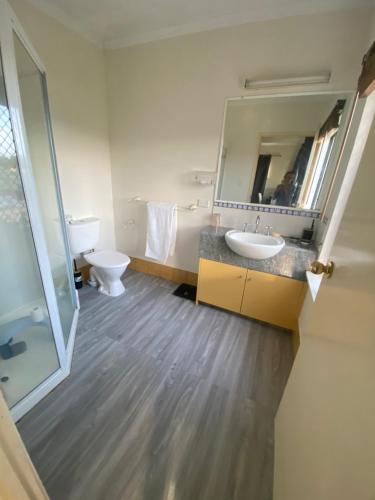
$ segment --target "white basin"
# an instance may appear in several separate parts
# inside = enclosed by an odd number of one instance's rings
[[[280,237],[270,236],[257,233],[250,233],[237,230],[230,230],[225,235],[226,242],[230,249],[241,256],[253,259],[266,259],[274,256],[281,251],[285,244],[284,238]]]

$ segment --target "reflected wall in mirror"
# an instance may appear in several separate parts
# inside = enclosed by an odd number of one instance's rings
[[[323,207],[334,175],[341,144],[343,140],[352,105],[353,93],[329,93],[294,95],[252,97],[227,100],[220,158],[216,200],[279,206],[303,209],[318,210]]]

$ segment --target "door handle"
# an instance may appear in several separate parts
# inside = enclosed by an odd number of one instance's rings
[[[330,260],[327,264],[323,264],[323,263],[319,261],[315,261],[311,263],[310,270],[312,273],[317,275],[324,274],[327,278],[331,277],[333,273],[335,268],[335,264],[331,261]]]

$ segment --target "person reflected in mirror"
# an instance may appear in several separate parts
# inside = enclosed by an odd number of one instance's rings
[[[276,188],[273,195],[272,204],[276,205],[285,206],[291,206],[291,202],[293,197],[295,176],[295,172],[289,171],[285,173],[285,174],[280,184]]]

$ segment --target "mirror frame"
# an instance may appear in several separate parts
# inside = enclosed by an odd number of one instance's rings
[[[216,179],[214,192],[213,209],[218,208],[231,208],[271,213],[285,215],[290,215],[305,216],[314,218],[318,218],[324,213],[331,191],[332,185],[336,177],[341,155],[341,151],[345,142],[347,134],[356,103],[356,92],[352,90],[329,89],[324,91],[320,90],[311,90],[303,92],[278,92],[263,94],[256,94],[225,98],[224,109],[216,168]],[[225,126],[227,113],[228,103],[234,101],[275,98],[276,97],[290,97],[322,95],[334,95],[337,94],[346,94],[349,107],[346,120],[343,138],[338,150],[338,154],[334,168],[332,177],[323,206],[319,209],[312,209],[253,203],[219,199],[218,194],[220,174],[220,164],[223,151]]]

